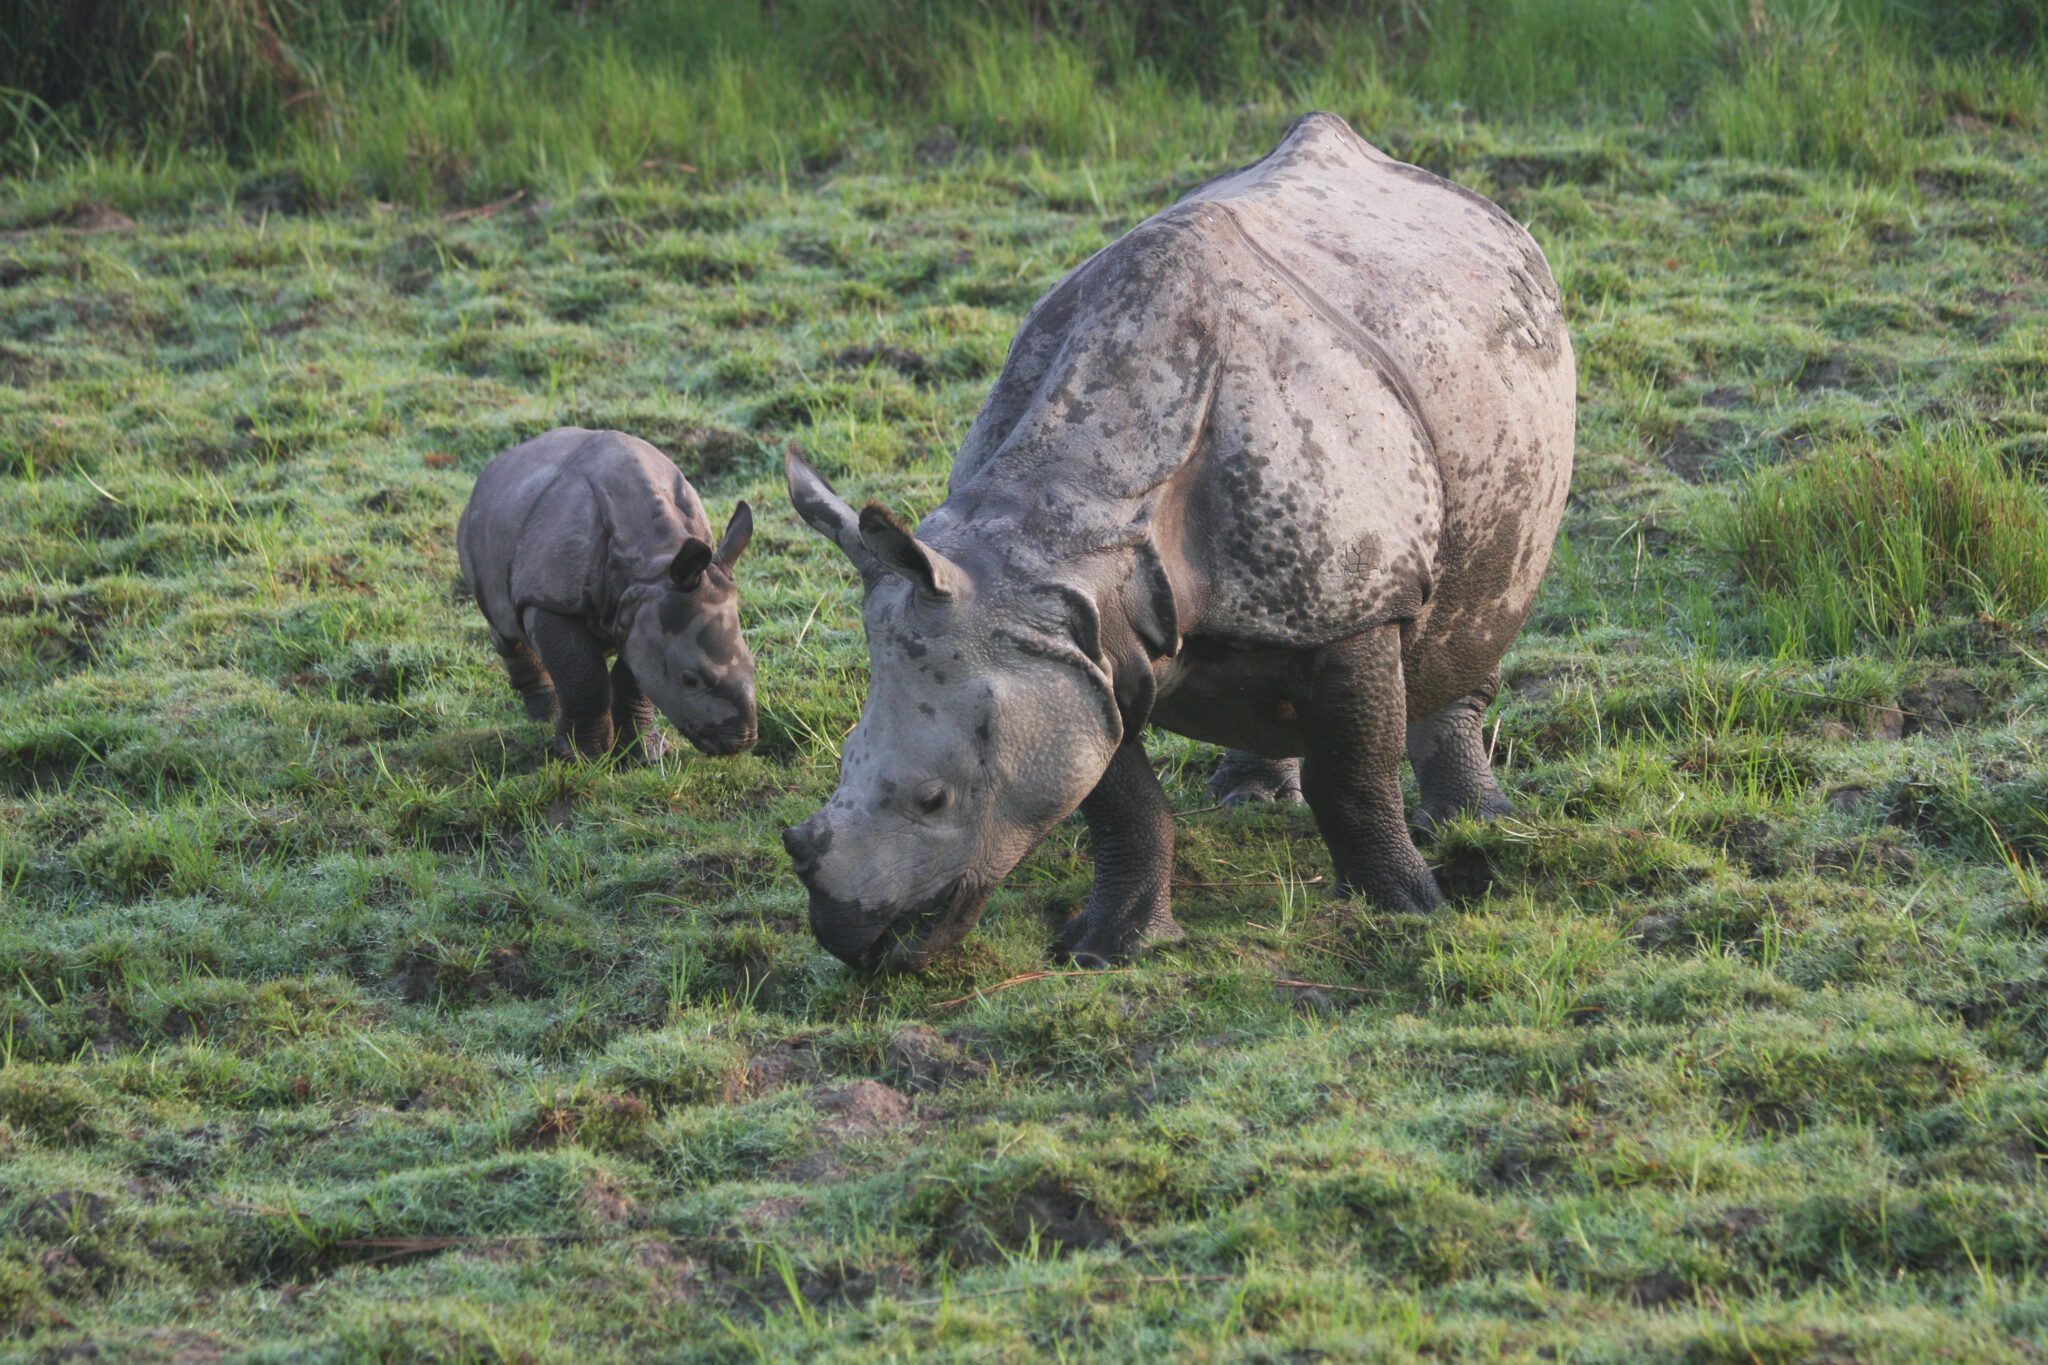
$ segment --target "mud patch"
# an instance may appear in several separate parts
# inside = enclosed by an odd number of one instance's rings
[[[1990,708],[1989,697],[1958,670],[1942,670],[1906,688],[1901,692],[1902,732],[1906,737],[1918,733],[1944,733],[1958,726],[1983,721]]]
[[[59,1240],[105,1224],[111,1215],[111,1200],[90,1192],[70,1190],[54,1192],[30,1202],[17,1216],[17,1229],[26,1235],[36,1239]]]
[[[1063,1180],[1045,1178],[1019,1194],[1009,1206],[980,1214],[965,1208],[956,1217],[944,1237],[947,1252],[958,1264],[981,1265],[1004,1259],[1006,1254],[1035,1248],[1041,1253],[1059,1255],[1120,1245],[1121,1239],[1116,1223],[1095,1206],[1090,1198]]]
[[[104,202],[90,201],[76,206],[58,220],[62,227],[81,233],[97,233],[129,231],[137,227],[133,219]]]
[[[1813,855],[1812,865],[1816,871],[1858,876],[1874,876],[1896,881],[1911,880],[1917,862],[1910,849],[1882,835],[1828,846]]]
[[[906,347],[895,345],[865,345],[845,348],[831,356],[831,364],[844,369],[861,370],[878,365],[891,369],[915,382],[926,383],[935,377],[935,367],[927,357]]]
[[[889,1078],[896,1084],[913,1092],[928,1092],[950,1085],[980,1080],[987,1076],[989,1069],[985,1063],[968,1055],[929,1026],[915,1025],[900,1029],[891,1039],[886,1053]]]
[[[820,1070],[815,1051],[807,1044],[783,1041],[750,1059],[745,1070],[745,1088],[751,1092],[761,1092],[798,1084],[806,1084],[816,1079]]]
[[[823,1131],[841,1138],[871,1136],[906,1125],[912,1121],[911,1102],[900,1092],[876,1081],[862,1080],[843,1087],[815,1090],[809,1098],[814,1107],[824,1116],[821,1125]]]
[[[1741,440],[1741,428],[1732,420],[1721,418],[1680,428],[1659,456],[1660,464],[1688,483],[1697,485],[1715,479],[1725,469],[1727,452]]]
[[[1807,361],[1794,381],[1795,388],[1802,392],[1830,389],[1868,396],[1888,390],[1898,382],[1901,372],[1898,362],[1890,356],[1841,348],[1824,357]]]

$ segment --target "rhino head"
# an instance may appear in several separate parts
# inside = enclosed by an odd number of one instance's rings
[[[963,550],[959,563],[919,539],[884,508],[872,503],[856,515],[792,449],[786,464],[792,500],[806,522],[840,547],[862,573],[871,683],[861,719],[843,744],[839,785],[827,805],[784,834],[784,843],[809,894],[811,929],[824,947],[856,967],[913,970],[969,933],[1000,880],[1095,787],[1118,746],[1123,728],[1112,679],[1099,660],[1101,627],[1094,601],[1074,587],[1040,583],[1018,585],[987,550]]]
[[[757,738],[754,660],[741,632],[733,569],[752,537],[752,513],[742,500],[717,548],[694,536],[687,538],[668,565],[666,578],[644,588],[624,632],[620,651],[641,690],[694,746],[710,756],[732,755],[751,746]]]

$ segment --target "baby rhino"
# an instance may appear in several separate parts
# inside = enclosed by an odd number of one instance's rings
[[[753,532],[750,507],[742,500],[716,550],[700,499],[676,466],[651,444],[621,432],[560,428],[504,452],[486,466],[458,524],[461,573],[489,624],[493,643],[531,719],[555,722],[554,753],[599,756],[613,749],[634,760],[657,761],[667,748],[653,721],[656,705],[687,738],[707,755],[730,755],[752,746],[757,736],[753,659],[740,631],[733,569]],[[607,676],[605,659],[618,655]]]

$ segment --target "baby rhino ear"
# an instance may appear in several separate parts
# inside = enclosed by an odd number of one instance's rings
[[[670,564],[669,573],[674,586],[686,591],[693,590],[701,583],[703,573],[713,560],[714,552],[711,546],[700,538],[687,538]]]
[[[753,519],[750,504],[742,499],[737,505],[731,521],[717,548],[715,558],[719,565],[729,573],[750,542],[753,531]]]

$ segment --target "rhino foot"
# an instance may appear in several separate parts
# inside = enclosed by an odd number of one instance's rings
[[[1472,815],[1482,820],[1491,820],[1511,814],[1514,809],[1513,803],[1495,787],[1489,787],[1480,797],[1476,804],[1437,805],[1425,800],[1417,809],[1410,822],[1417,834],[1424,837],[1434,837],[1449,821],[1464,815]]]
[[[623,762],[657,766],[665,757],[669,749],[668,741],[659,731],[650,727],[633,736],[621,735],[615,740],[613,751]]]
[[[1300,804],[1303,800],[1299,761],[1294,759],[1269,760],[1243,750],[1229,750],[1211,778],[1207,787],[1212,800],[1226,807],[1235,807],[1253,802],[1275,801],[1284,804]]]
[[[541,688],[521,693],[525,715],[529,720],[544,723],[552,723],[556,717],[558,704],[556,695],[552,688]]]
[[[1083,969],[1099,969],[1129,961],[1151,945],[1180,941],[1185,934],[1169,910],[1161,908],[1149,915],[1111,915],[1100,909],[1086,911],[1067,921],[1053,943],[1056,957]]]
[[[1390,874],[1356,882],[1347,879],[1339,886],[1340,893],[1362,897],[1376,909],[1385,913],[1427,915],[1442,907],[1446,900],[1432,875],[1425,866],[1414,872]]]

